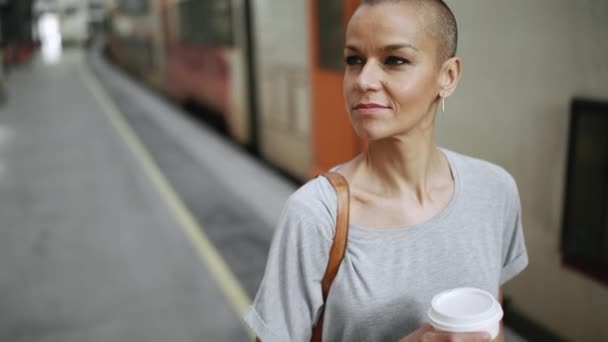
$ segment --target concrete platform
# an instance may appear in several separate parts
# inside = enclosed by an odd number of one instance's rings
[[[195,251],[192,245],[149,181],[83,80],[81,66],[84,56],[81,51],[66,51],[60,64],[51,66],[35,61],[29,66],[13,71],[8,84],[10,88],[8,103],[0,111],[0,215],[2,222],[0,238],[0,341],[246,341],[250,339],[237,313],[231,307]],[[200,177],[199,182],[217,181]]]

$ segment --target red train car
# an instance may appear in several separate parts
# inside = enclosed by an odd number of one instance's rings
[[[172,97],[183,102],[194,102],[205,107],[215,113],[220,113],[230,136],[241,144],[251,144],[251,129],[245,69],[247,69],[247,50],[242,38],[246,25],[233,25],[236,19],[243,10],[235,1],[217,0],[191,1],[171,1],[166,8],[165,24],[168,28],[167,49],[164,90]]]
[[[220,114],[231,138],[239,143],[257,149],[263,158],[296,177],[304,180],[352,157],[364,147],[363,142],[355,136],[342,101],[343,39],[346,21],[359,3],[355,0],[312,0],[305,2],[298,0],[121,0],[115,12],[110,49],[116,61],[135,71],[143,80],[157,86],[177,101],[193,102]]]

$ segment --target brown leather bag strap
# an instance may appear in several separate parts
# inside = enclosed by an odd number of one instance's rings
[[[328,262],[325,273],[322,280],[322,286],[323,302],[325,303],[332,283],[339,269],[341,263],[345,254],[349,223],[349,207],[350,193],[348,183],[342,175],[336,172],[328,172],[323,174],[329,181],[336,192],[338,205],[337,209],[335,233],[331,248]],[[324,312],[323,310],[313,330],[311,342],[321,342],[322,336]]]
[[[335,233],[326,270],[322,282],[322,290],[324,303],[327,299],[328,293],[332,283],[338,271],[340,265],[345,254],[349,223],[349,202],[350,196],[348,184],[346,180],[341,174],[334,172],[329,172],[322,175],[330,181],[336,192],[338,203],[336,221]]]

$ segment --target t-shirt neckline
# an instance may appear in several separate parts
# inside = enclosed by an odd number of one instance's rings
[[[383,235],[402,234],[402,232],[413,232],[427,227],[431,227],[446,219],[453,211],[455,206],[456,206],[462,190],[461,179],[459,172],[457,163],[454,156],[451,151],[440,147],[436,147],[446,156],[454,181],[454,191],[447,205],[434,216],[423,222],[413,225],[398,227],[389,227],[385,228],[379,227],[370,227],[353,224],[349,224],[349,235],[353,235],[352,237],[360,236],[379,235]]]

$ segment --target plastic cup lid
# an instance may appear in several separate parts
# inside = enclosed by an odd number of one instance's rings
[[[433,298],[428,316],[432,324],[448,331],[469,331],[490,324],[496,323],[502,319],[503,313],[501,306],[491,294],[483,290],[476,288],[456,288],[439,293]]]

